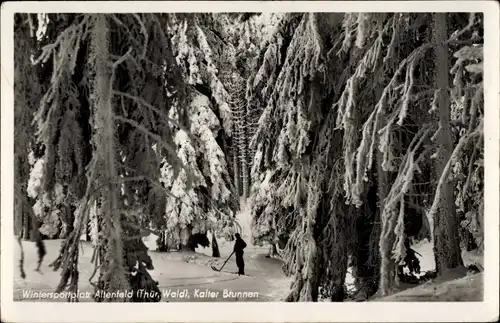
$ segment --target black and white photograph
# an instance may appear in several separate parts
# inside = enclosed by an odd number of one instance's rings
[[[397,10],[400,1],[370,2],[361,11],[340,6],[341,0],[314,6],[268,1],[253,4],[233,3],[225,9],[223,1],[135,4],[118,1],[99,12],[99,2],[68,2],[63,6],[15,2],[2,8],[2,38],[11,37],[10,52],[2,48],[2,96],[9,91],[10,103],[2,99],[2,298],[2,312],[8,302],[17,306],[2,321],[43,319],[18,312],[21,306],[52,304],[49,311],[72,303],[73,308],[101,303],[162,303],[170,309],[158,316],[165,321],[182,320],[181,313],[219,304],[217,312],[244,302],[264,319],[273,307],[325,303],[335,306],[321,319],[350,321],[345,310],[337,316],[332,311],[343,306],[357,306],[353,317],[376,304],[387,307],[371,319],[387,321],[396,304],[455,304],[456,308],[475,305],[479,309],[466,320],[498,320],[499,121],[498,116],[498,48],[488,55],[486,45],[499,47],[498,3],[477,0],[467,11],[449,3],[447,11],[433,9],[433,2],[421,3],[420,10]],[[282,312],[272,320],[291,322],[305,316]],[[114,321],[141,318],[116,311]],[[227,313],[233,323],[250,318]],[[418,318],[400,314],[400,321]]]

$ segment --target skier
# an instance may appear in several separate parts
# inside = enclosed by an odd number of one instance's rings
[[[234,252],[236,256],[236,263],[238,267],[238,275],[245,275],[244,269],[244,265],[243,254],[244,254],[243,250],[246,246],[245,242],[241,237],[239,233],[236,233],[235,236],[236,241],[235,242],[234,248]]]

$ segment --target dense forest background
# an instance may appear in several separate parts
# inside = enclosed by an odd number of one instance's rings
[[[270,245],[271,255],[285,260],[284,271],[294,279],[286,301],[317,301],[320,296],[341,302],[345,297],[344,283],[348,268],[352,268],[357,290],[365,296],[391,294],[398,283],[418,271],[418,260],[411,246],[424,238],[433,241],[437,276],[462,265],[461,250],[483,250],[484,223],[483,66],[483,15],[470,13],[345,13],[49,14],[20,14],[15,14],[15,232],[19,239],[36,241],[41,262],[45,254],[44,239],[64,239],[59,256],[51,265],[62,274],[58,290],[78,290],[79,240],[93,241],[98,290],[158,289],[147,271],[154,267],[142,238],[151,232],[158,236],[158,251],[193,250],[199,245],[212,247],[214,257],[219,257],[218,240],[232,241],[234,233],[242,231],[237,214],[244,204],[251,208],[253,245]]]

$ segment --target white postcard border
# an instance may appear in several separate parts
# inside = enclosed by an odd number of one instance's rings
[[[337,321],[346,322],[375,321],[398,322],[436,322],[453,321],[458,322],[491,320],[498,316],[499,292],[499,124],[499,74],[499,4],[495,1],[292,1],[171,1],[81,1],[42,2],[21,1],[2,3],[1,24],[1,218],[1,318],[7,322],[175,322],[328,322]],[[484,69],[485,94],[485,219],[484,302],[441,303],[431,302],[409,302],[317,303],[244,303],[238,302],[216,303],[130,303],[124,304],[110,303],[43,303],[13,302],[13,252],[15,240],[13,233],[13,149],[14,145],[13,130],[14,121],[13,104],[13,12],[41,13],[46,12],[246,12],[473,12],[484,12],[485,20]]]

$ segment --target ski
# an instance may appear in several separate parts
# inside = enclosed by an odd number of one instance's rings
[[[227,273],[235,275],[238,275],[238,272],[221,271],[219,272],[222,272]],[[239,275],[242,276],[246,276],[250,277],[252,275],[245,274],[243,275]]]

